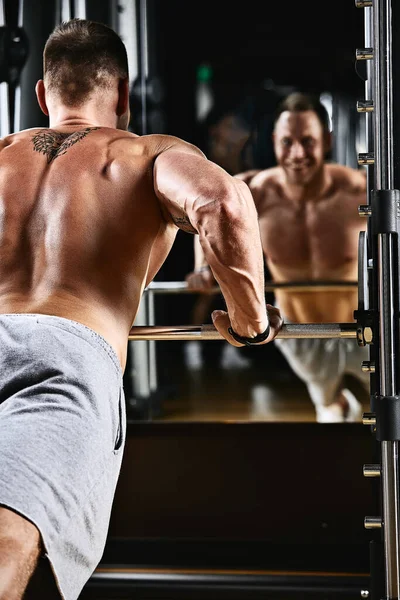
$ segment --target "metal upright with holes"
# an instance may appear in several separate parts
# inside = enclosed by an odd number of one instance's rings
[[[399,148],[400,144],[400,117],[395,107],[399,106],[400,96],[400,76],[396,62],[399,56],[400,10],[396,0],[356,0],[356,6],[365,9],[365,36],[366,48],[357,51],[357,60],[370,60],[365,94],[372,93],[361,104],[370,115],[367,129],[373,137],[373,149],[368,145],[369,152],[361,157],[359,162],[373,168],[374,189],[369,188],[369,257],[367,262],[372,264],[368,279],[370,283],[370,305],[369,316],[373,324],[373,358],[370,365],[374,375],[371,397],[371,412],[364,422],[374,424],[373,430],[379,447],[380,464],[364,471],[364,475],[379,477],[380,485],[380,515],[365,517],[365,528],[379,530],[382,550],[382,581],[377,581],[381,571],[371,564],[371,600],[398,599],[400,594],[399,543],[399,478],[398,445],[400,438],[400,415],[399,314],[399,245],[398,241],[400,194]]]

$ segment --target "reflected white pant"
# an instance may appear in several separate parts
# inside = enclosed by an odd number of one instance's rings
[[[288,363],[295,373],[306,385],[312,401],[316,407],[323,406],[329,406],[334,401],[343,378],[344,374],[350,374],[358,378],[369,392],[370,386],[370,375],[361,370],[361,362],[369,359],[369,351],[368,346],[363,347],[358,345],[356,339],[296,339],[278,339],[274,342],[285,357]]]

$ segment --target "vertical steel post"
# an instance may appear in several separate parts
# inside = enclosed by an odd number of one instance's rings
[[[86,19],[87,17],[86,0],[74,0],[73,13],[74,18]]]
[[[375,190],[394,190],[393,137],[393,60],[392,37],[392,9],[391,0],[375,0],[373,7],[373,31],[374,105],[374,145],[375,149],[374,172]],[[380,228],[377,224],[376,270],[378,287],[379,338],[379,373],[377,379],[377,386],[380,397],[377,402],[386,397],[395,397],[398,391],[397,356],[396,336],[398,327],[398,297],[396,297],[398,286],[395,266],[398,257],[394,250],[397,246],[396,234],[388,231],[380,233]],[[388,599],[399,599],[399,513],[398,441],[382,439],[381,447],[383,535],[384,541],[386,595]],[[385,212],[386,207],[379,206],[379,212]],[[379,195],[377,202],[382,201],[383,196]]]
[[[131,373],[134,391],[133,396],[136,397],[139,403],[143,400],[150,399],[150,396],[149,361],[148,340],[143,344],[136,344],[131,355]],[[148,325],[148,320],[147,301],[146,297],[142,297],[141,301],[134,325]]]
[[[157,391],[158,384],[157,381],[157,367],[156,346],[156,342],[149,340],[149,377],[150,389],[153,394]],[[148,323],[150,327],[155,325],[155,296],[152,290],[147,290],[148,314]]]
[[[0,82],[0,137],[3,138],[11,133],[10,118],[9,93],[9,85],[5,82]],[[0,0],[0,26],[4,27],[6,23],[5,8],[4,0]]]

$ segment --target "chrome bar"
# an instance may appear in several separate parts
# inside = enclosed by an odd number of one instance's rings
[[[134,396],[137,396],[142,399],[149,398],[151,393],[150,384],[150,373],[148,343],[138,346],[132,347],[131,360],[131,374],[135,390]],[[147,306],[144,298],[142,298],[135,321],[138,325],[139,329],[145,328],[148,321]]]
[[[118,0],[117,24],[116,25],[117,30],[123,41],[127,51],[129,77],[131,82],[136,82],[139,73],[138,30],[138,25],[137,21],[138,15],[137,5],[139,0]]]
[[[86,19],[86,0],[75,0],[74,7],[74,16],[75,18]]]
[[[380,350],[381,355],[380,362],[381,395],[395,395],[396,391],[395,343],[394,342],[394,306],[395,304],[393,295],[394,287],[392,263],[393,259],[392,244],[392,234],[378,234],[378,262],[380,266],[378,278],[380,316],[381,316],[379,325],[381,346]]]
[[[14,119],[13,130],[14,133],[19,132],[21,128],[21,87],[19,84],[15,89],[14,115]]]
[[[23,26],[23,20],[24,4],[24,0],[19,0],[18,15],[18,27],[22,28]]]
[[[148,129],[147,124],[148,124],[147,95],[147,85],[149,73],[148,26],[147,0],[140,0],[140,21],[139,25],[140,29],[140,80],[141,102],[141,118],[142,130],[140,133],[143,135],[148,133]]]
[[[265,289],[266,292],[271,292],[281,288],[287,291],[305,292],[316,291],[340,291],[358,288],[358,282],[354,281],[310,281],[272,282],[266,282]],[[198,289],[189,288],[187,282],[169,281],[162,282],[152,281],[143,291],[166,294],[187,293],[196,293],[211,294],[222,293],[218,285],[208,289]]]
[[[1,138],[5,137],[11,133],[10,113],[9,98],[9,88],[8,83],[4,82],[0,82],[0,136]],[[6,26],[5,0],[0,0],[0,26],[2,27]]]
[[[372,106],[375,111],[374,102],[374,60],[366,62],[367,78],[364,85],[365,93],[365,102]],[[373,44],[373,11],[372,7],[366,7],[364,11],[364,35],[365,47],[371,47]],[[366,118],[365,122],[366,126],[365,132],[366,138],[366,146],[367,152],[373,154],[374,146],[374,128],[373,115],[372,111],[366,112]],[[372,186],[370,185],[371,179],[369,169],[367,169],[367,188],[368,202],[370,205],[370,191]]]
[[[391,0],[375,0],[373,8],[373,27],[374,101],[374,141],[375,151],[374,178],[376,190],[394,190],[393,105],[392,7]],[[393,258],[393,233],[382,232],[377,235],[378,308],[380,321],[378,346],[379,350],[379,391],[382,396],[392,396],[396,394],[396,370],[394,346],[395,316]],[[383,536],[385,561],[385,590],[387,599],[398,599],[400,590],[399,569],[399,514],[398,441],[381,441]]]
[[[206,324],[204,325],[162,326],[133,326],[130,331],[129,336],[129,340],[192,340],[196,339],[205,340],[219,340],[224,339],[212,324]],[[354,323],[307,323],[305,324],[293,324],[283,325],[277,336],[279,338],[284,338],[288,339],[293,338],[317,338],[321,339],[338,338],[357,339],[357,325]]]
[[[150,389],[153,394],[156,391],[158,386],[157,383],[157,366],[156,345],[154,341],[149,341],[149,379]],[[155,326],[155,305],[154,292],[150,290],[147,295],[148,311],[148,326]]]
[[[10,135],[11,131],[10,114],[9,91],[9,87],[8,83],[3,81],[4,82],[0,82],[0,137],[2,138]]]
[[[399,496],[398,451],[398,442],[393,442],[383,441],[381,444],[381,460],[382,468],[381,472],[382,484],[384,534],[386,583],[387,599],[399,599],[399,550],[398,546],[399,542],[398,535],[399,527],[398,516]]]
[[[369,309],[369,287],[367,257],[368,252],[367,235],[367,231],[360,231],[358,242],[358,310],[365,311]]]
[[[61,9],[61,20],[63,21],[67,21],[71,19],[71,11],[70,0],[62,0]]]
[[[392,69],[392,53],[391,0],[376,0],[373,10],[374,86],[374,113],[375,133],[374,137],[375,157],[375,187],[379,190],[389,190],[394,188],[393,157],[393,94]]]

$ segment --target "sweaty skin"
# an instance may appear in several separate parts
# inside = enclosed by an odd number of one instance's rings
[[[142,291],[155,275],[169,252],[179,227],[204,237],[203,248],[225,293],[231,322],[241,335],[254,336],[264,330],[268,323],[261,283],[263,276],[262,264],[257,257],[262,251],[256,227],[257,219],[247,186],[226,175],[220,167],[209,162],[197,148],[171,136],[138,136],[123,130],[72,123],[52,129],[41,128],[26,130],[3,139],[0,146],[0,313],[38,313],[55,315],[78,321],[98,332],[114,347],[124,369],[126,361],[127,337],[137,312]],[[221,264],[221,255],[226,244],[220,227],[213,231],[215,220],[210,224],[209,206],[212,198],[226,217],[226,228],[233,227],[251,243],[242,257],[234,247],[225,264]],[[222,314],[220,327],[224,335],[230,337],[226,330],[230,323],[226,314]],[[227,198],[238,200],[242,208],[238,211],[231,209]],[[240,289],[243,298],[234,297],[234,289]],[[241,219],[249,222],[249,228],[240,225]],[[271,340],[276,332],[272,329]]]
[[[324,157],[329,145],[316,114],[311,111],[282,113],[276,124],[274,134],[274,148],[278,166],[264,170],[254,170],[241,173],[235,176],[246,182],[250,189],[257,209],[264,256],[272,278],[275,282],[304,281],[358,281],[358,233],[366,228],[366,220],[358,216],[358,205],[366,203],[366,178],[364,172],[341,165],[324,162]],[[332,322],[337,323],[354,321],[354,311],[357,307],[357,290],[298,291],[292,289],[288,291],[276,289],[275,294],[277,304],[287,319],[295,323]],[[199,245],[195,242],[195,271],[187,277],[190,286],[200,288],[215,285],[209,273],[200,268],[206,264]]]

